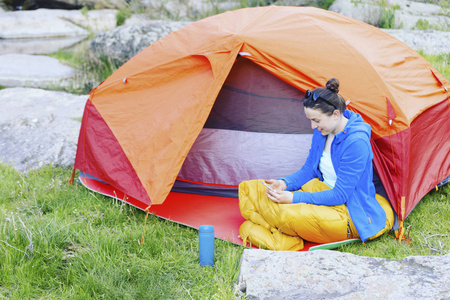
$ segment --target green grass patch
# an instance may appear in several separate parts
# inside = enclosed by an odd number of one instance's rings
[[[88,48],[89,40],[78,47],[66,50],[59,50],[58,52],[48,55],[57,59],[61,62],[71,66],[77,70],[73,78],[73,82],[67,87],[60,88],[62,87],[55,86],[53,90],[62,90],[76,94],[86,94],[90,92],[92,88],[97,86],[119,68],[121,64],[114,60],[105,56],[98,56],[92,53]]]
[[[424,54],[423,51],[418,51],[419,55],[420,54],[442,74],[450,83],[450,52],[448,53],[443,53],[435,55],[429,54]]]
[[[360,243],[350,244],[342,247],[338,250],[364,256],[368,256],[388,258],[403,258],[407,256],[427,255],[442,255],[450,253],[450,186],[448,183],[437,191],[433,190],[423,198],[406,219],[405,224],[406,231],[405,236],[411,238],[411,244],[404,242],[401,243],[392,237],[393,233],[385,234],[376,240],[366,243],[366,246],[361,247]]]
[[[214,267],[201,267],[198,262],[198,231],[151,215],[146,224],[144,245],[139,245],[137,241],[142,237],[145,213],[131,206],[91,192],[79,184],[71,185],[66,182],[72,170],[48,166],[22,175],[6,165],[0,165],[0,298],[15,299],[187,299],[231,299],[238,272],[238,265],[243,247],[215,239],[216,259]]]
[[[450,25],[445,23],[446,22],[439,22],[434,24],[430,24],[428,20],[420,18],[416,23],[413,29],[420,30],[427,30],[431,29],[432,30],[443,31],[447,31],[450,29]]]
[[[0,164],[0,298],[15,299],[227,299],[233,298],[243,247],[219,239],[215,240],[215,265],[211,267],[200,267],[198,260],[198,231],[154,216],[150,215],[145,228],[145,238],[143,246],[138,243],[143,231],[145,213],[119,201],[91,192],[79,184],[67,184],[71,169],[48,166],[22,175],[11,167]],[[407,234],[412,240],[411,244],[401,243],[387,235],[365,244],[356,243],[342,247],[336,250],[367,256],[391,258],[401,258],[413,255],[442,255],[450,252],[450,186],[446,185],[437,191],[430,192],[417,206],[406,220]]]
[[[49,56],[57,59],[61,62],[71,66],[75,68],[77,68],[81,67],[84,62],[85,64],[84,55],[83,56],[85,49],[82,50],[78,49],[74,49],[72,50],[58,50],[57,52],[47,55]]]
[[[400,7],[399,5],[395,5],[391,6],[387,4],[386,0],[381,0],[379,4],[380,14],[380,18],[378,22],[378,27],[380,28],[393,29],[395,26],[395,11],[399,9]]]

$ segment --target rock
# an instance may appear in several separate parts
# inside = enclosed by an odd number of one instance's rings
[[[88,96],[77,96],[66,93],[27,88],[7,88],[0,91],[0,135],[0,162],[10,164],[20,171],[24,171],[37,168],[47,164],[66,166],[73,165],[75,157],[76,148],[83,109]]]
[[[386,32],[400,40],[412,48],[417,51],[421,50],[426,54],[431,54],[450,53],[450,31],[420,30],[412,30],[390,29],[382,29]]]
[[[61,49],[69,48],[77,44],[86,39],[86,36],[74,36],[76,37],[46,38],[20,39],[0,39],[0,54],[9,54],[13,53],[20,54],[49,54],[54,53]]]
[[[319,2],[321,1],[317,0],[276,0],[278,1],[274,2],[275,5],[290,6],[307,6],[320,7]]]
[[[450,22],[449,9],[432,3],[427,3],[405,0],[394,0],[386,1],[384,6],[380,0],[369,0],[361,2],[350,0],[335,0],[328,10],[334,11],[359,20],[378,27],[401,29],[425,29],[446,30],[450,30]]]
[[[173,31],[174,31],[179,29],[192,22],[177,22],[156,20],[137,23],[133,23],[121,26],[113,30],[99,34],[92,40],[90,48],[93,52],[99,56],[106,56],[120,65],[151,44]]]
[[[148,13],[152,15],[152,19],[177,20],[180,21],[190,21],[197,20],[226,11],[237,9],[242,7],[242,1],[238,0],[216,1],[194,0],[144,0],[140,2],[141,9],[143,8]]]
[[[255,249],[245,249],[242,256],[240,271],[237,287],[239,297],[245,296],[246,299],[408,299],[450,299],[450,254],[442,256],[421,256],[407,257],[403,259],[390,259],[367,257],[327,250],[319,250],[308,252],[301,252],[271,251]]]
[[[129,1],[117,0],[60,0],[61,2],[65,2],[74,5],[78,5],[85,6],[91,9],[118,9],[123,7],[125,3],[129,3]]]
[[[61,64],[57,59],[45,56],[39,56],[23,54],[5,54],[0,56],[0,86],[15,87],[13,86],[29,87],[52,88],[57,88],[66,86],[70,84],[72,77],[75,73],[75,70],[71,67]]]
[[[38,38],[47,37],[70,36],[84,36],[88,35],[87,30],[57,16],[50,10],[41,9],[34,11],[21,11],[5,12],[0,15],[0,38],[4,39],[15,38]]]
[[[70,10],[77,9],[81,9],[82,7],[81,5],[68,3],[66,2],[55,0],[11,0],[9,1],[12,5],[13,10],[35,10],[40,8],[59,9]]]
[[[91,32],[96,33],[113,29],[116,25],[116,10],[97,10],[84,12],[77,10],[61,10],[39,9],[32,11],[16,11],[0,13],[0,39],[38,38],[53,37],[63,37],[86,36]]]

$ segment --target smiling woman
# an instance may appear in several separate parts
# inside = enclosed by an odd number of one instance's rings
[[[301,169],[289,176],[266,180],[271,189],[266,189],[256,180],[244,181],[239,186],[240,211],[247,220],[241,226],[239,232],[244,241],[249,240],[252,244],[275,250],[299,250],[303,248],[303,239],[318,243],[328,243],[353,238],[360,238],[364,241],[378,237],[393,226],[393,210],[386,199],[376,194],[372,178],[372,160],[373,156],[370,144],[370,126],[364,122],[359,114],[345,110],[346,104],[344,98],[339,93],[339,79],[333,78],[328,81],[325,87],[319,87],[312,91],[307,91],[303,102],[305,114],[310,121],[314,133],[308,158]]]

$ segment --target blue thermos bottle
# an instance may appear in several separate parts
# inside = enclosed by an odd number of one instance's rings
[[[214,266],[214,227],[210,225],[203,225],[199,227],[199,257],[200,265],[205,266]]]

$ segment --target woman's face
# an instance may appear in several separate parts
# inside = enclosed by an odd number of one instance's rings
[[[335,110],[333,114],[331,115],[324,114],[320,109],[306,108],[305,106],[304,110],[307,117],[311,122],[312,129],[317,129],[321,134],[325,136],[331,133],[335,134],[339,123],[340,118],[340,114],[338,110]]]

